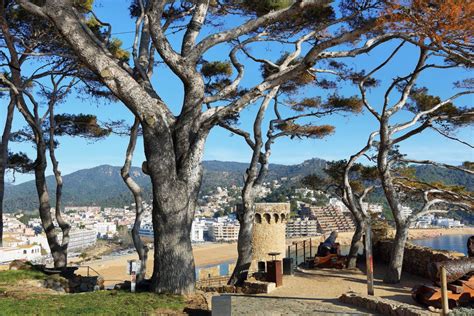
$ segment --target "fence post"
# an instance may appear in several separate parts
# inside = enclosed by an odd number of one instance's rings
[[[309,242],[309,247],[310,257],[313,258],[312,253],[312,240],[310,237]]]
[[[306,260],[306,240],[304,240],[303,243],[303,264],[305,264]]]
[[[296,242],[295,245],[295,266],[298,266],[298,250],[297,245],[298,247],[298,242]]]
[[[368,295],[374,295],[374,286],[373,265],[372,245],[371,236],[371,226],[369,221],[366,226],[365,239],[366,262],[367,277]]]
[[[447,283],[446,270],[444,266],[441,266],[441,294],[442,302],[441,300],[442,306],[442,314],[443,316],[447,316],[449,313],[448,293],[447,292]]]
[[[292,246],[288,245],[288,249],[287,256],[289,259],[291,256],[291,252],[290,247]]]

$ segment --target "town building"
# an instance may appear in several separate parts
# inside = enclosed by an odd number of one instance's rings
[[[227,221],[225,222],[216,222],[211,225],[209,232],[209,236],[212,241],[221,242],[225,242],[234,241],[238,240],[238,236],[240,227],[239,221]]]
[[[90,247],[95,245],[97,241],[97,231],[90,229],[79,229],[72,229],[69,233],[69,238],[70,238],[68,246],[68,251],[75,251]],[[61,241],[62,239],[62,235],[61,233],[57,235]]]
[[[319,235],[318,230],[318,220],[311,220],[307,218],[300,218],[289,220],[286,224],[286,237],[291,238],[311,236],[315,236]]]
[[[191,242],[205,242],[204,234],[207,228],[206,225],[206,221],[197,218],[193,220],[190,234]],[[139,235],[143,241],[148,242],[153,242],[154,232],[152,223],[147,221],[142,224],[139,231]]]
[[[13,247],[0,247],[0,263],[7,263],[16,260],[21,260],[34,261],[41,258],[42,254],[41,253],[41,246],[37,245],[21,245]]]
[[[347,208],[341,200],[337,198],[330,198],[329,201],[329,206],[335,209],[337,209],[341,212],[349,212],[348,208]]]
[[[455,220],[451,218],[447,218],[439,217],[440,218],[436,218],[434,221],[435,226],[446,228],[452,228],[461,227],[465,226],[458,220]]]
[[[354,231],[355,227],[353,219],[350,213],[344,212],[339,208],[334,206],[329,206],[327,207],[311,207],[312,218],[318,222],[318,227],[319,233],[327,233],[333,231],[345,232],[349,232]]]
[[[401,213],[400,213],[403,218],[407,218],[412,215],[413,211],[410,207],[406,206],[402,206],[401,209]]]
[[[97,232],[98,238],[111,238],[115,235],[117,234],[117,226],[115,223],[109,222],[98,222],[93,225],[94,228]]]
[[[191,242],[204,242],[204,237],[205,223],[199,221],[199,219],[195,219],[194,221],[193,219],[191,230]]]
[[[364,202],[361,205],[364,212],[366,212],[377,215],[378,216],[382,215],[383,210],[383,206],[381,204]]]

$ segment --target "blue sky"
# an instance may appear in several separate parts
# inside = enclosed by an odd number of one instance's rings
[[[314,140],[280,139],[273,145],[271,163],[294,164],[315,157],[331,160],[347,158],[365,144],[367,137],[376,127],[373,117],[365,112],[356,116],[332,116],[323,120],[312,121],[319,124],[330,124],[336,126],[336,133],[322,140]],[[125,137],[112,136],[104,140],[92,143],[84,139],[64,137],[59,138],[60,144],[57,153],[63,175],[80,169],[89,168],[103,164],[122,165],[125,149],[129,140]],[[467,147],[444,139],[434,132],[428,131],[404,143],[401,148],[409,157],[419,159],[428,159],[457,164],[467,160],[474,160],[474,152]],[[246,162],[250,159],[250,152],[246,144],[237,136],[230,136],[229,132],[216,127],[211,133],[206,144],[204,159]],[[97,0],[96,13],[103,20],[112,24],[114,37],[120,38],[123,42],[123,47],[129,49],[132,45],[134,26],[134,21],[129,18],[127,9],[129,1],[121,0]],[[95,101],[85,102],[73,95],[65,103],[60,105],[56,112],[85,113],[95,114],[103,121],[121,119],[132,120],[132,115],[120,102],[104,104]],[[182,97],[182,83],[163,65],[156,67],[154,79],[155,87],[162,98],[175,112],[180,108]],[[419,84],[427,86],[431,92],[445,98],[455,93],[452,87],[452,82],[468,76],[468,72],[461,70],[438,70],[425,73],[419,80]],[[413,67],[417,52],[413,47],[404,47],[392,64],[379,74],[379,79],[390,78],[397,74],[405,74]],[[392,43],[378,48],[369,54],[348,61],[356,69],[367,69],[386,58],[397,43]],[[277,59],[280,52],[278,47],[269,45],[264,47],[254,48],[252,52],[266,58]],[[244,110],[241,116],[242,122],[240,126],[248,130],[252,123],[256,106]],[[228,47],[220,46],[209,51],[205,57],[209,60],[216,60],[227,56]],[[249,86],[259,81],[259,70],[248,68],[243,83]],[[377,109],[384,91],[382,87],[371,91],[370,100]],[[470,142],[474,141],[473,128],[465,128],[457,132],[457,136]],[[134,165],[140,165],[144,159],[143,148],[141,141],[135,152]],[[31,144],[11,144],[11,150],[16,151],[25,151],[33,155]],[[343,95],[353,95],[358,93],[355,87],[344,85],[338,92]],[[304,90],[305,96],[318,96],[321,92],[313,87]],[[16,184],[33,179],[33,175],[16,175]],[[25,125],[20,113],[16,113],[14,127],[18,128]],[[472,107],[472,97],[468,96],[461,99],[457,103]],[[176,35],[172,40],[172,44],[178,45],[179,39]],[[407,114],[402,114],[399,119],[408,119]],[[228,23],[235,24],[237,20],[229,19]],[[4,119],[3,113],[0,122],[3,127]],[[221,53],[225,49],[225,55]]]

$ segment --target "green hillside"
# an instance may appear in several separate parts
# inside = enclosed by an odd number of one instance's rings
[[[109,207],[117,207],[128,205],[133,202],[132,196],[120,177],[120,167],[104,165],[93,168],[80,170],[64,176],[63,205],[93,205]],[[234,185],[242,185],[247,164],[238,162],[203,161],[204,173],[201,194],[207,194],[218,186],[227,187]],[[326,161],[315,158],[293,165],[271,164],[266,181],[279,180],[286,177],[285,187],[298,186],[301,178],[308,174],[315,173],[322,176]],[[16,185],[7,185],[5,191],[5,209],[10,212],[21,210],[31,211],[37,209],[37,199],[34,180]],[[424,181],[442,181],[448,184],[465,185],[468,190],[474,190],[474,177],[461,172],[430,166],[417,166],[417,176]],[[144,189],[145,199],[151,200],[151,184],[148,176],[144,175],[140,168],[133,167],[131,172],[134,178]],[[54,203],[54,192],[55,184],[53,176],[48,176],[47,181],[49,191]]]

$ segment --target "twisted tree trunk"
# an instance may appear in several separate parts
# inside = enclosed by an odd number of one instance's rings
[[[351,241],[351,244],[348,256],[347,267],[347,268],[351,269],[356,268],[358,254],[360,250],[363,246],[362,237],[364,233],[366,225],[365,221],[360,221],[356,220],[355,231]]]
[[[237,218],[240,224],[237,249],[238,251],[238,258],[235,267],[227,284],[241,286],[248,277],[248,273],[253,259],[253,232],[255,212],[255,207],[253,198],[245,198],[242,205],[237,212]],[[245,193],[242,195],[249,195]]]
[[[54,264],[59,267],[63,267],[67,266],[67,260],[68,246],[70,238],[69,235],[71,228],[71,226],[66,222],[62,216],[62,198],[63,180],[59,169],[59,165],[55,155],[55,148],[54,135],[55,131],[54,108],[55,103],[53,99],[49,104],[50,129],[49,132],[49,151],[56,183],[56,191],[55,216],[56,220],[62,232],[61,249],[60,262]]]
[[[137,283],[142,281],[146,275],[146,266],[148,255],[148,249],[141,239],[139,233],[142,218],[144,210],[142,192],[140,187],[133,179],[130,175],[130,169],[137,140],[139,125],[139,121],[135,117],[135,120],[131,130],[130,138],[126,153],[126,158],[123,166],[121,170],[121,175],[123,180],[133,195],[135,203],[135,219],[132,231],[132,239],[140,261],[141,262],[140,269],[137,276]]]
[[[391,284],[399,283],[401,278],[402,269],[404,256],[404,251],[408,235],[408,225],[397,225],[396,234],[393,243],[390,255],[390,260],[387,269],[387,271],[384,277],[384,282]]]
[[[0,247],[4,246],[3,245],[3,207],[5,183],[5,175],[7,167],[8,159],[8,146],[9,140],[12,124],[14,112],[15,104],[15,98],[11,95],[10,101],[8,105],[6,119],[1,141],[0,148]]]
[[[249,269],[253,259],[253,233],[255,213],[255,193],[261,185],[268,171],[269,158],[271,150],[271,145],[273,141],[271,127],[267,134],[269,138],[264,145],[262,131],[262,124],[265,113],[271,101],[277,94],[279,87],[275,87],[266,95],[260,107],[253,125],[254,142],[250,141],[248,136],[245,136],[252,150],[252,156],[249,167],[246,171],[246,177],[242,193],[242,206],[237,215],[240,224],[238,240],[238,258],[234,270],[227,284],[241,286],[248,276]],[[262,153],[262,148],[265,144],[264,153]]]
[[[39,200],[39,211],[41,222],[47,238],[55,268],[63,268],[67,266],[67,253],[58,240],[57,235],[51,214],[50,200],[47,188],[45,173],[47,165],[46,160],[46,145],[43,139],[36,134],[36,147],[37,157],[35,163],[35,180],[36,188]]]
[[[390,255],[390,260],[384,279],[385,283],[393,284],[401,282],[400,281],[403,263],[404,248],[408,236],[409,222],[402,217],[400,200],[393,182],[393,178],[390,170],[391,166],[389,156],[392,144],[390,138],[390,134],[388,117],[382,117],[380,121],[380,140],[377,161],[377,165],[379,172],[383,189],[388,203],[392,211],[396,225],[396,233]]]

